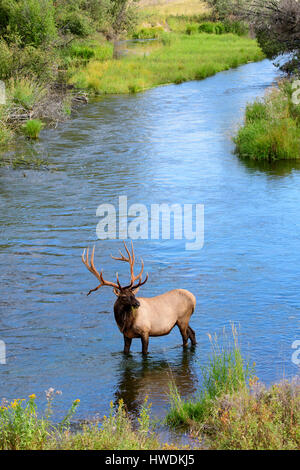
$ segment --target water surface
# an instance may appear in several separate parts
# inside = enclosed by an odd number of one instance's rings
[[[55,171],[40,171],[0,169],[1,239],[0,251],[1,275],[0,296],[1,300],[0,337],[7,344],[7,364],[0,366],[0,397],[21,398],[33,392],[43,398],[46,388],[53,387],[64,392],[57,400],[56,416],[60,416],[75,398],[82,399],[77,417],[89,417],[107,412],[109,401],[124,398],[129,410],[135,411],[146,395],[150,395],[155,415],[161,416],[166,410],[168,382],[173,377],[184,397],[194,393],[199,383],[200,369],[211,351],[207,333],[221,333],[224,326],[230,330],[230,321],[240,326],[240,338],[244,351],[256,365],[257,375],[267,383],[297,374],[297,367],[291,362],[292,342],[299,338],[300,184],[299,168],[293,163],[255,165],[240,161],[233,153],[231,138],[241,122],[246,103],[263,94],[276,78],[277,71],[269,61],[263,61],[219,74],[205,80],[157,88],[138,95],[110,96],[81,108],[73,119],[55,129],[43,131],[36,150],[47,157]],[[182,351],[180,334],[176,329],[167,337],[150,339],[150,356],[142,359],[140,341],[134,339],[130,358],[122,356],[123,339],[114,321],[112,310],[115,295],[107,288],[86,298],[87,291],[98,284],[79,261],[83,248],[96,242],[96,263],[111,280],[118,269],[124,281],[128,280],[126,267],[111,261],[109,255],[120,247],[119,241],[100,241],[96,239],[96,207],[103,202],[117,204],[119,195],[128,195],[128,204],[177,203],[205,204],[205,244],[201,251],[186,251],[184,240],[136,241],[136,253],[143,257],[150,281],[140,290],[144,296],[152,296],[177,287],[190,289],[197,297],[197,307],[191,323],[196,332],[198,344],[195,350]]]

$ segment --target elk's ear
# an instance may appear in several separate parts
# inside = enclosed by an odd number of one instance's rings
[[[114,288],[113,290],[114,294],[118,297],[120,295],[120,291],[118,289]]]
[[[139,287],[137,288],[132,290],[132,292],[135,296],[138,292],[139,290]]]

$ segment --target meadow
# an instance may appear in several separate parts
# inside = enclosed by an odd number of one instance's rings
[[[248,62],[262,60],[264,56],[255,41],[247,37],[242,37],[231,33],[218,35],[200,32],[195,34],[177,33],[161,33],[156,43],[150,46],[148,44],[139,46],[126,56],[119,60],[111,58],[103,61],[92,60],[85,66],[80,69],[70,70],[69,83],[78,88],[87,89],[96,94],[129,93],[143,91],[152,87],[173,83],[179,84],[189,80],[199,80]]]

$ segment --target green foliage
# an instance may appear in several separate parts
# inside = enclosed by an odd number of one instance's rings
[[[217,34],[218,28],[216,27],[218,24],[219,23],[207,22],[203,22],[205,23],[201,23],[198,28],[199,28],[199,32],[204,32],[210,34]]]
[[[197,23],[189,23],[191,24],[187,24],[186,27],[185,33],[189,35],[196,34],[200,30],[199,28],[199,24]]]
[[[32,395],[27,402],[22,399],[15,400],[9,404],[5,405],[0,408],[0,450],[19,450],[32,449],[36,446],[41,447],[47,438],[49,425],[46,420],[37,418],[37,409],[34,395]]]
[[[59,20],[58,24],[60,28],[65,34],[68,33],[81,37],[86,37],[90,35],[94,30],[93,24],[88,16],[79,11],[74,11],[72,12],[68,12],[63,15]]]
[[[56,38],[56,29],[54,17],[54,8],[52,0],[7,0],[4,2],[5,10],[5,14],[2,18],[1,25],[2,34],[5,34],[9,42],[13,41],[16,33],[24,45],[31,45],[38,46],[44,43],[48,43]]]
[[[237,392],[230,395],[223,395],[217,399],[205,422],[207,444],[210,449],[253,450],[298,450],[300,446],[300,384],[285,381],[268,389],[259,383],[257,378],[253,378],[250,383],[250,388],[241,392]]]
[[[211,7],[213,12],[214,18],[222,20],[229,18],[236,14],[244,7],[249,3],[249,0],[206,0],[207,4]]]
[[[51,443],[56,449],[58,444],[61,449],[76,450],[82,449],[89,450],[144,450],[157,449],[161,447],[155,435],[151,432],[150,419],[150,414],[151,404],[149,404],[146,397],[144,403],[141,408],[138,418],[138,427],[136,430],[126,411],[123,399],[115,407],[111,401],[109,415],[104,417],[101,424],[97,423],[89,425],[84,425],[81,431],[75,434],[66,434],[62,436],[59,445],[56,440]]]
[[[196,398],[184,401],[179,394],[175,384],[170,384],[170,395],[171,409],[168,414],[166,419],[168,424],[174,426],[186,426],[192,421],[203,421],[210,413],[215,404],[215,400],[224,394],[231,394],[237,391],[241,391],[246,389],[248,381],[254,373],[243,359],[238,342],[236,329],[232,326],[233,344],[226,344],[227,338],[225,331],[222,340],[223,344],[219,344],[217,337],[213,338],[209,335],[212,346],[213,353],[207,365],[201,368],[203,381],[202,386],[197,395]]]
[[[249,32],[249,27],[245,22],[241,21],[226,20],[223,22],[223,26],[226,33],[231,33],[235,34],[239,36],[246,36]]]
[[[27,110],[31,110],[34,106],[46,93],[46,89],[41,85],[25,77],[18,79],[11,79],[8,83],[8,88],[7,92],[10,100],[17,105],[21,106]]]
[[[244,126],[240,128],[237,135],[234,139],[237,154],[242,158],[254,160],[264,160],[271,161],[283,159],[290,159],[292,160],[300,158],[300,106],[292,103],[291,98],[291,85],[286,81],[278,90],[274,90],[271,94],[267,95],[263,101],[257,101],[247,106]]]
[[[74,414],[78,405],[81,400],[75,400],[64,418],[58,426],[54,426],[50,421],[52,410],[52,404],[54,393],[54,389],[50,389],[46,392],[47,400],[47,407],[45,412],[45,416],[39,418],[38,414],[35,394],[29,395],[29,400],[21,399],[15,399],[10,403],[4,400],[0,409],[0,450],[28,450],[45,449],[49,439],[64,430],[69,428],[70,419]],[[57,394],[62,392],[55,392]]]
[[[261,60],[263,56],[255,41],[248,38],[240,37],[231,34],[215,35],[203,33],[192,35],[166,33],[171,41],[154,41],[150,45],[149,52],[146,56],[142,47],[139,55],[135,53],[120,60],[108,60],[104,61],[92,60],[85,66],[80,68],[76,67],[71,71],[70,83],[79,88],[86,88],[98,93],[128,93],[130,86],[136,90],[141,91],[151,87],[169,83],[181,83],[188,80],[202,79],[233,66],[237,66],[252,60]]]
[[[153,27],[149,28],[142,28],[132,34],[132,38],[137,39],[150,39],[159,38],[163,32],[163,28],[161,27]]]
[[[40,131],[41,131],[43,127],[43,123],[40,120],[36,119],[32,119],[27,121],[26,122],[22,127],[22,129],[24,133],[28,138],[32,139],[36,139],[39,137]]]

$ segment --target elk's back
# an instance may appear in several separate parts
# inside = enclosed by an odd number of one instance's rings
[[[196,300],[193,294],[187,290],[183,289],[175,289],[155,297],[149,298],[138,298],[140,304],[135,323],[137,328],[147,328],[149,332],[150,336],[158,336],[168,334],[177,322],[189,324],[188,323],[195,308]]]

